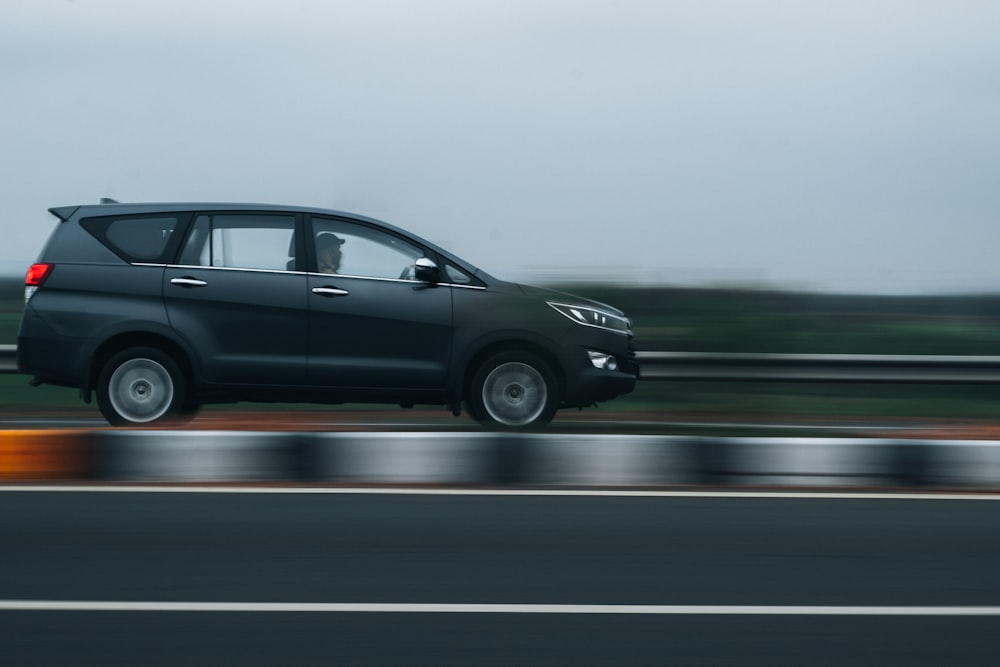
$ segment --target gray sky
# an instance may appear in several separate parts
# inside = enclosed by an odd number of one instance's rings
[[[410,229],[502,277],[540,281],[553,278],[895,292],[1000,289],[1000,0],[709,0],[691,1],[474,0],[280,0],[5,0],[0,6],[0,175],[3,185],[1,269],[22,274],[55,224],[46,208],[114,197],[124,201],[245,201],[320,206],[364,213]]]

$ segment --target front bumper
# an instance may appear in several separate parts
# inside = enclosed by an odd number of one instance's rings
[[[634,391],[638,377],[638,366],[630,372],[622,370],[611,371],[594,368],[585,369],[575,376],[567,379],[566,395],[561,407],[586,407],[630,393]]]

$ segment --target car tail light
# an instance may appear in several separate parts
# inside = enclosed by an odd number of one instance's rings
[[[31,266],[26,273],[25,282],[25,302],[27,302],[40,286],[42,286],[54,268],[54,264],[48,263],[36,263]]]

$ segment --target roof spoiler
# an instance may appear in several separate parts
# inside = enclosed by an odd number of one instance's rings
[[[80,207],[78,206],[69,206],[67,207],[60,207],[50,208],[49,212],[56,216],[63,222],[69,219]],[[111,198],[101,197],[99,202],[101,205],[114,204],[120,204],[117,200]]]
[[[65,207],[57,207],[48,209],[50,213],[59,218],[61,222],[65,222],[67,220],[78,210],[79,206],[69,206]]]

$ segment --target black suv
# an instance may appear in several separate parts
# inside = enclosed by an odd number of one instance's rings
[[[26,306],[19,330],[17,352],[19,371],[35,375],[34,382],[78,387],[87,403],[95,392],[102,415],[113,425],[139,425],[192,415],[201,404],[243,401],[340,403],[357,402],[446,405],[458,416],[464,402],[476,421],[503,427],[529,427],[547,424],[558,408],[589,406],[632,391],[638,375],[630,321],[615,308],[568,294],[501,281],[426,241],[378,220],[322,209],[235,204],[121,204],[102,200],[102,204],[49,209],[60,221],[26,278]]]

